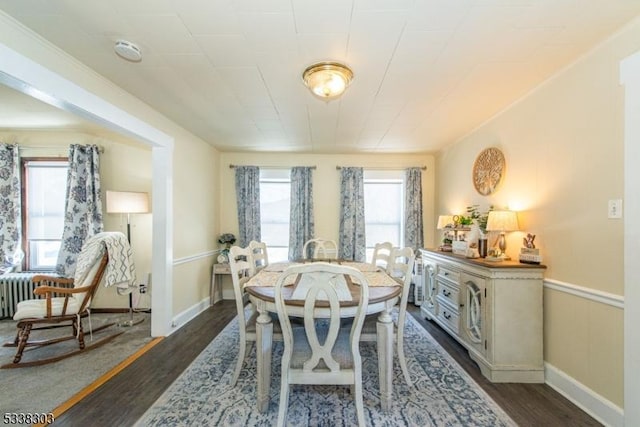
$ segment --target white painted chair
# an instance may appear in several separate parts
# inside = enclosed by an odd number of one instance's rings
[[[262,269],[269,265],[268,254],[267,246],[265,242],[259,242],[252,240],[249,244],[249,248],[250,248],[256,273]]]
[[[390,262],[391,253],[394,248],[392,242],[383,242],[381,243],[377,243],[374,248],[371,264],[375,266],[380,267],[386,270]]]
[[[248,319],[245,314],[245,307],[249,301],[248,294],[243,290],[244,285],[254,273],[255,266],[252,255],[252,251],[250,247],[243,248],[236,246],[232,246],[229,251],[229,263],[238,317],[239,329],[239,348],[238,357],[235,369],[230,385],[234,386],[238,380],[244,360],[248,352],[247,343],[252,343],[256,341],[256,322],[258,315],[256,310],[252,309]],[[274,315],[272,319],[273,325],[273,341],[282,341],[282,336],[279,322]]]
[[[337,259],[337,246],[336,242],[332,240],[320,239],[311,239],[304,243],[302,254],[302,259],[309,259],[309,250],[313,251],[312,252],[311,258],[316,259]]]
[[[398,308],[397,320],[394,324],[394,337],[396,342],[397,356],[407,385],[411,387],[412,383],[409,374],[404,352],[404,328],[406,316],[406,310],[415,258],[415,254],[411,248],[407,247],[402,249],[396,248],[393,249],[390,259],[390,263],[387,268],[387,273],[403,286],[401,298],[397,306]],[[365,320],[360,340],[368,342],[377,342],[377,329],[376,325],[378,315],[368,315]]]
[[[284,426],[286,422],[291,384],[327,384],[350,385],[356,406],[357,421],[359,426],[365,426],[362,384],[362,367],[359,349],[359,338],[368,304],[369,289],[365,277],[355,268],[320,262],[288,268],[278,280],[275,290],[275,302],[283,333],[284,349],[282,359],[281,390],[277,426]],[[285,305],[282,291],[288,282],[286,277],[301,274],[297,287],[304,286],[306,293],[304,300],[304,328],[293,328],[289,319],[290,306]],[[357,310],[350,329],[340,328],[342,308],[339,295],[343,295],[347,287],[345,275],[353,276],[353,282],[360,284],[360,289]],[[317,300],[329,305],[329,318],[320,319],[315,317],[314,308]]]

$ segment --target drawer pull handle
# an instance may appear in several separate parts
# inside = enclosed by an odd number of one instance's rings
[[[451,315],[446,312],[444,312],[443,315],[445,319],[449,320],[451,317]]]
[[[444,276],[448,276],[450,274],[448,272],[444,272]]]
[[[451,292],[446,290],[447,289],[443,289],[443,294],[445,297],[449,297],[451,294]]]

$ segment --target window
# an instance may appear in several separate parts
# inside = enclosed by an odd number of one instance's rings
[[[364,170],[365,231],[366,235],[366,259],[370,260],[373,254],[373,250],[376,243],[387,241],[398,247],[403,246],[404,238],[404,172],[400,170],[396,171]]]
[[[269,262],[287,261],[288,257],[290,210],[290,193],[291,189],[290,170],[274,169],[261,169],[260,174],[260,197],[261,237],[262,241],[266,243],[268,247]]]
[[[51,270],[55,269],[63,231],[66,188],[68,163],[66,159],[35,159],[23,158],[22,163],[22,185],[23,189],[22,206],[23,243],[27,270]]]

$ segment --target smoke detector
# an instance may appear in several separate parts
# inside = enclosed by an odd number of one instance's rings
[[[125,40],[118,40],[115,44],[114,49],[117,54],[121,57],[129,61],[134,62],[140,62],[142,58],[142,54],[140,48],[135,44]]]

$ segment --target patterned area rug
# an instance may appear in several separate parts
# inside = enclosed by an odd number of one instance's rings
[[[398,362],[394,360],[393,404],[390,412],[381,412],[378,390],[377,359],[375,343],[362,343],[365,420],[369,426],[512,426],[516,425],[497,405],[411,316],[407,316],[405,339],[405,351],[411,376],[415,383],[412,390],[405,384]],[[236,319],[222,331],[138,421],[136,426],[186,426],[197,425],[220,426],[273,426],[277,419],[280,383],[280,361],[283,347],[281,343],[274,343],[274,350],[269,412],[260,413],[255,410],[256,380],[255,344],[246,360],[236,387],[228,386],[236,362],[238,327]],[[290,404],[288,412],[288,426],[351,426],[356,424],[355,406],[348,387],[332,386],[293,386],[290,395]]]

